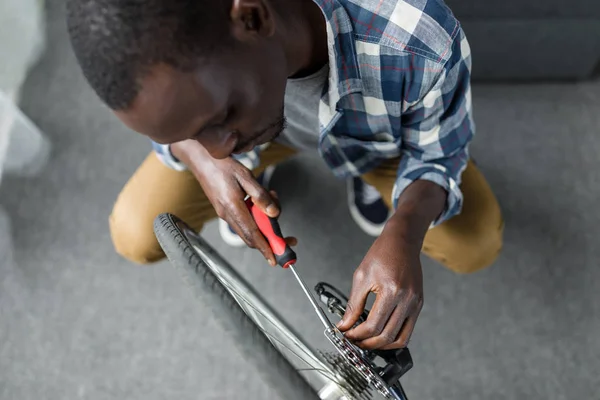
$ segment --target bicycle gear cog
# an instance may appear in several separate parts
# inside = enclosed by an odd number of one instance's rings
[[[362,355],[360,350],[347,339],[343,335],[337,328],[330,328],[325,331],[325,335],[335,347],[346,362],[350,366],[357,372],[385,398],[392,400],[397,399],[388,388],[388,386],[374,369],[370,361],[366,360]]]
[[[368,382],[348,361],[345,357],[338,353],[330,352],[324,352],[318,351],[322,357],[333,369],[339,377],[341,381],[339,385],[342,389],[349,400],[372,400],[372,389]]]

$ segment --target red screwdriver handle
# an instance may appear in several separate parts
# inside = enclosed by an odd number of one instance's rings
[[[287,268],[291,265],[296,263],[297,258],[296,254],[286,242],[282,234],[280,226],[276,218],[272,218],[267,215],[248,199],[246,202],[249,210],[259,229],[268,242],[275,256],[277,262],[282,268]]]

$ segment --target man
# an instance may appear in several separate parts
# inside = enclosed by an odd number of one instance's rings
[[[74,51],[91,86],[124,124],[153,140],[155,148],[121,192],[109,221],[116,250],[130,260],[141,263],[155,262],[164,256],[152,232],[152,221],[159,212],[172,212],[199,230],[208,219],[220,216],[250,247],[257,248],[273,266],[275,257],[248,212],[243,200],[247,196],[272,218],[279,214],[276,198],[254,178],[299,150],[317,151],[336,176],[352,180],[353,213],[378,237],[355,272],[348,309],[338,327],[364,349],[388,349],[406,346],[424,302],[420,251],[458,273],[473,272],[491,264],[501,249],[503,225],[499,207],[486,181],[469,159],[468,146],[475,132],[471,112],[470,74],[471,58],[468,43],[459,23],[441,0],[70,0],[68,22]],[[371,291],[377,295],[368,320],[353,329]]]

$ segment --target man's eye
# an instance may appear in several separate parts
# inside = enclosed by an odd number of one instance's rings
[[[193,138],[196,139],[203,135],[204,135],[215,129],[227,128],[227,124],[232,122],[235,115],[235,109],[232,107],[230,107],[220,120],[219,122],[215,122],[208,125],[203,128],[195,134]]]
[[[218,124],[212,124],[205,127],[196,133],[193,138],[196,139],[197,139],[201,136],[203,136],[210,132],[216,128],[220,127],[219,126]]]
[[[223,122],[223,126],[224,125],[228,123],[231,123],[234,119],[236,113],[236,109],[232,106],[230,107],[229,107],[225,118]]]

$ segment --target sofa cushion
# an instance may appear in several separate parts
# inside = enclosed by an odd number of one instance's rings
[[[459,19],[466,18],[500,18],[521,19],[544,18],[548,19],[555,18],[579,18],[588,19],[593,18],[600,19],[600,1],[596,0],[571,0],[567,1],[563,0],[445,0],[446,4],[451,8],[454,13]]]

